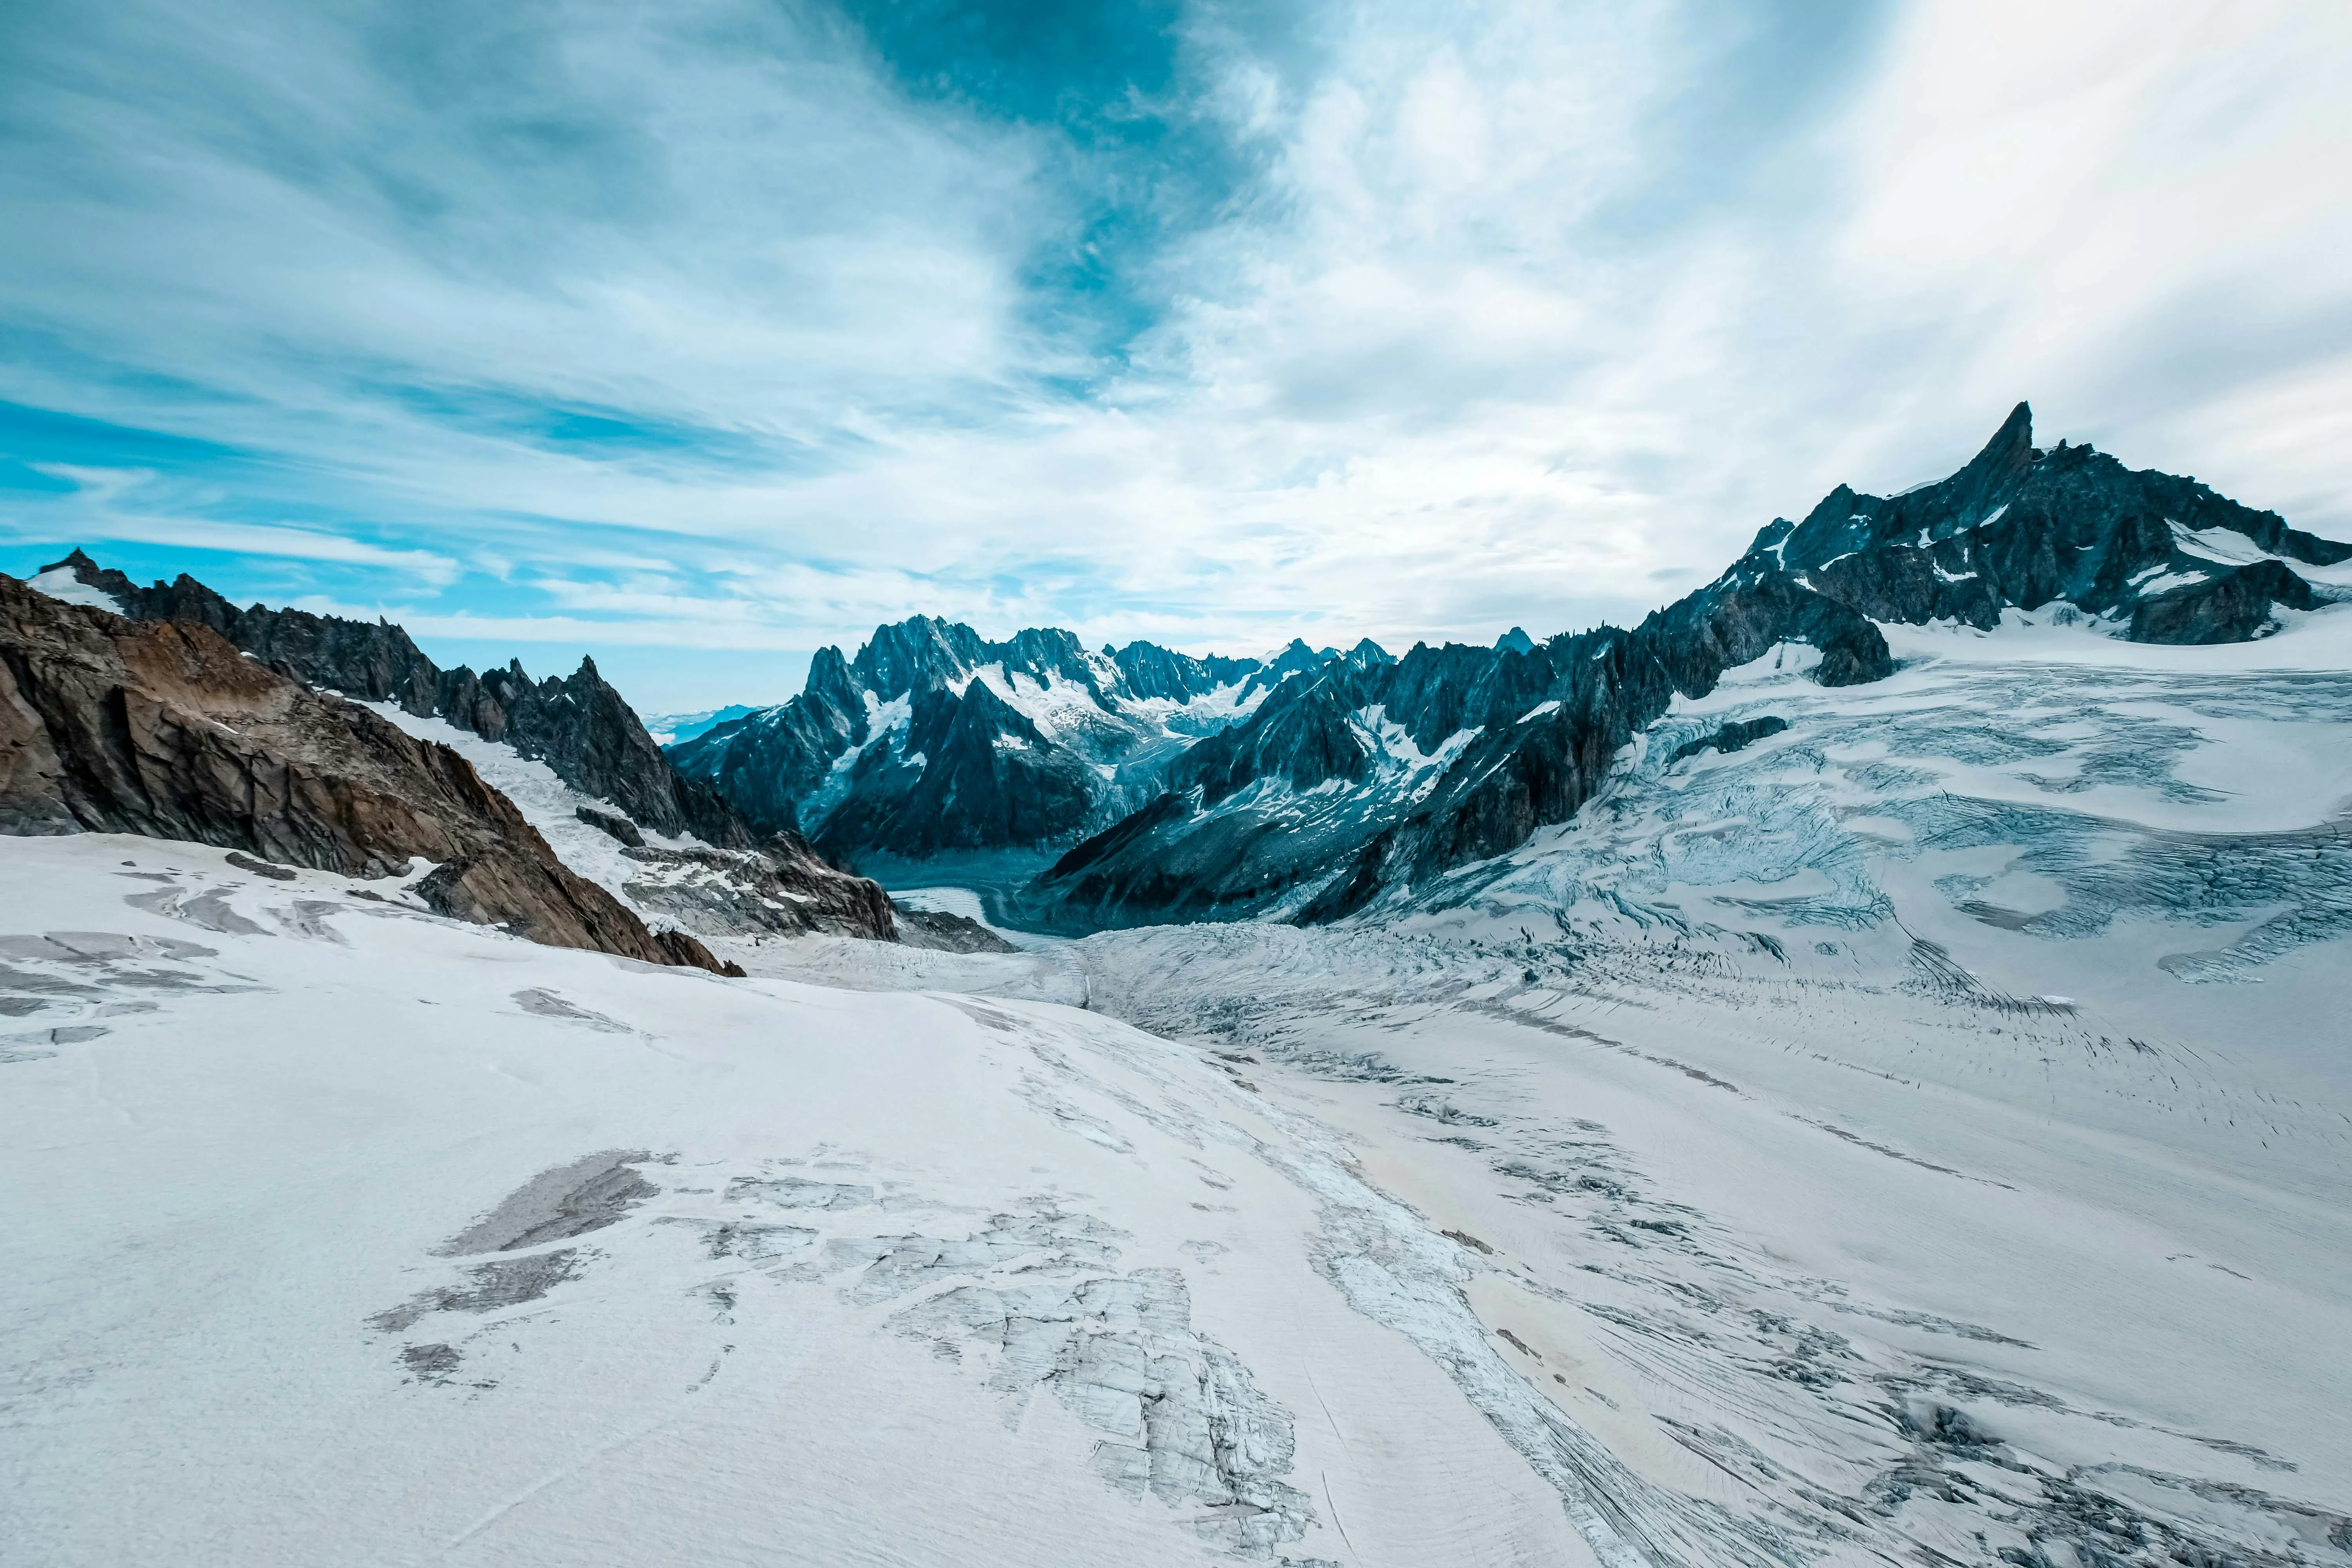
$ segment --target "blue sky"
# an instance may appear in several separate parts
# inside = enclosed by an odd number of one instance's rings
[[[76,543],[142,577],[188,570],[235,596],[401,619],[436,658],[561,669],[589,650],[647,712],[789,695],[812,648],[914,613],[1243,652],[1286,641],[1488,639],[1634,616],[1712,575],[1759,525],[1843,482],[1888,490],[1949,469],[2023,396],[2042,426],[2352,536],[2352,11],[2302,4],[1273,4],[518,0],[499,7],[391,0],[16,0],[0,18],[0,569],[25,573]]]

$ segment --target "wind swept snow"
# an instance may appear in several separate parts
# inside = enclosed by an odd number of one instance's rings
[[[1072,1009],[715,978],[545,948],[362,899],[339,877],[256,878],[201,847],[89,837],[0,840],[14,889],[5,1130],[10,1555],[45,1563],[756,1562],[1159,1563],[1344,1559],[1348,1546],[1414,1562],[1580,1553],[1569,1517],[1435,1364],[1333,1289],[1318,1236],[1320,1136],[1199,1052]],[[168,887],[217,900],[211,924],[136,896]]]
[[[2352,691],[2341,606],[2247,647],[2149,649],[2074,625],[1887,629],[1901,668],[1866,687],[1816,687],[1817,649],[1784,644],[1639,735],[1577,818],[1336,929],[1242,923],[1121,931],[968,955],[837,939],[713,940],[746,981],[549,949],[430,916],[398,889],[144,838],[0,839],[14,923],[0,937],[0,1112],[8,1553],[42,1563],[1536,1563],[1660,1568],[1931,1563],[2044,1568],[2348,1568],[2352,1548],[2352,1068],[2340,1021],[2352,1014]],[[1469,741],[1424,752],[1379,709],[1353,715],[1379,789],[1407,789]],[[553,838],[575,804],[498,747],[496,779]],[[1301,832],[1359,798],[1339,786],[1272,800]],[[973,891],[932,884],[904,901],[982,917]]]

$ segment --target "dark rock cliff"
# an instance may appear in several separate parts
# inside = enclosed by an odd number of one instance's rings
[[[455,918],[502,926],[538,942],[719,971],[721,966],[690,936],[653,932],[612,894],[570,872],[510,804],[449,749],[417,740],[370,710],[330,696],[245,656],[211,626],[194,617],[139,622],[55,600],[0,574],[0,830],[13,833],[116,832],[199,842],[351,876],[381,876],[419,856],[439,865],[416,889],[428,904]]]
[[[121,572],[103,568],[79,548],[42,571],[69,570],[78,581],[110,597],[128,618],[145,621],[178,620],[207,626],[236,647],[313,687],[369,700],[392,701],[420,718],[435,714],[439,671],[400,627],[383,621],[370,623],[255,605],[242,609],[187,574],[142,589]]]
[[[816,654],[804,692],[788,703],[722,723],[669,751],[680,773],[711,785],[757,828],[805,831],[826,852],[849,860],[870,850],[915,859],[950,851],[1065,845],[1158,792],[1157,769],[1195,738],[1229,721],[1229,715],[1171,713],[1152,704],[1188,704],[1223,689],[1241,700],[1339,657],[1295,644],[1274,661],[1188,656],[1142,642],[1091,653],[1067,630],[1031,629],[993,643],[962,624],[921,616],[877,629],[853,659],[830,647]],[[1002,694],[1010,690],[1037,700],[1053,690],[1051,733]],[[1354,657],[1370,661],[1388,657],[1368,643]]]
[[[824,826],[818,844],[845,852],[877,845],[918,858],[947,851],[1034,844],[1069,835],[1082,824],[1092,806],[1090,770],[1068,750],[1050,744],[1030,720],[998,698],[988,685],[974,680],[961,697],[942,688],[917,695],[903,742],[865,751],[851,772],[846,797]]]

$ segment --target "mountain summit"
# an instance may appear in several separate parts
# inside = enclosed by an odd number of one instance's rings
[[[716,726],[669,752],[681,774],[717,787],[753,825],[802,830],[832,854],[849,857],[878,852],[919,859],[946,852],[1065,846],[1156,795],[1164,764],[1202,739],[1249,714],[1288,678],[1318,671],[1341,656],[1297,642],[1264,659],[1192,657],[1144,642],[1089,651],[1067,630],[1029,629],[992,643],[964,624],[919,617],[879,627],[852,659],[832,647],[817,653],[802,696]],[[1369,668],[1390,657],[1367,640],[1345,659]]]

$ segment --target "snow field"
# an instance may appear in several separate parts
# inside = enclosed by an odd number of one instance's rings
[[[1345,1561],[1339,1526],[1371,1561],[1585,1560],[1569,1513],[1427,1357],[1332,1286],[1349,1252],[1328,1237],[1335,1147],[1194,1051],[1067,1008],[738,981],[551,949],[358,899],[339,877],[251,878],[202,847],[93,837],[0,842],[16,889],[14,966],[47,1052],[6,1061],[5,1164],[10,1552],[38,1563],[306,1563],[1196,1562],[1223,1554]],[[606,1172],[529,1239],[483,1251],[509,1194],[599,1156]],[[1381,1223],[1442,1262],[1461,1251],[1390,1205]],[[200,898],[135,908],[163,879]]]

